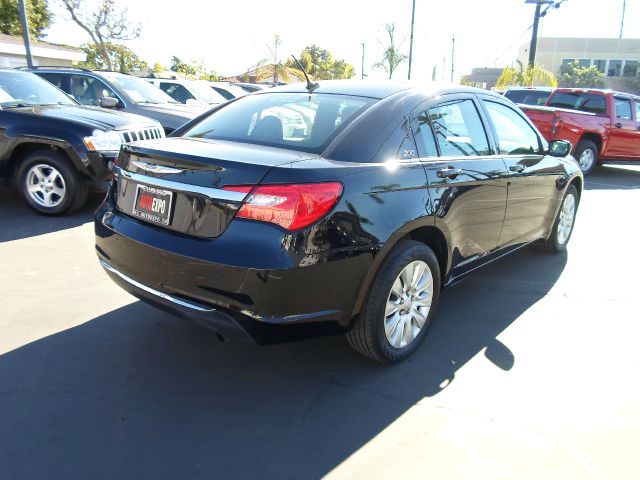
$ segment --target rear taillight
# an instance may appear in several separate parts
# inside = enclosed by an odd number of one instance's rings
[[[237,217],[250,219],[277,224],[288,230],[296,230],[311,225],[326,215],[336,204],[342,192],[342,185],[338,183],[315,183],[311,184],[270,185],[248,186],[228,186],[223,189],[249,194],[236,214]]]

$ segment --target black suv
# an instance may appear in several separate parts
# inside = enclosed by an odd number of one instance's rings
[[[164,132],[158,122],[144,117],[92,107],[83,107],[46,81],[31,73],[12,70],[0,70],[0,177],[7,179],[13,178],[28,205],[39,213],[52,215],[68,213],[82,206],[86,198],[89,183],[105,181],[110,177],[108,163],[114,160],[122,143],[134,140],[164,137]]]
[[[72,67],[35,67],[32,72],[49,81],[83,105],[98,106],[117,109],[126,112],[141,115],[155,119],[163,126],[166,134],[170,133],[181,125],[202,113],[208,109],[198,106],[189,106],[180,104],[162,91],[144,80],[127,74],[108,71],[93,71],[85,69]]]

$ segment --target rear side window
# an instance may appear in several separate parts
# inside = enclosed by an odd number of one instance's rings
[[[570,92],[562,92],[556,94],[550,98],[547,106],[570,109],[597,114],[606,114],[606,103],[604,95],[586,93]]]
[[[631,101],[632,100],[618,97],[614,98],[615,106],[616,118],[626,120],[632,120],[632,108]]]
[[[196,98],[183,86],[179,84],[170,83],[166,82],[160,82],[160,89],[162,90],[175,100],[180,103],[186,104],[187,100]]]
[[[484,156],[490,154],[489,146],[484,128],[476,108],[471,100],[463,100],[454,103],[450,103],[429,109],[428,113],[429,119],[434,131],[442,156],[446,157],[459,156]]]
[[[42,74],[38,74],[51,83],[55,86],[62,90],[65,90],[64,85],[64,75],[57,73],[40,73]]]
[[[540,149],[539,140],[537,135],[527,122],[517,113],[513,110],[503,105],[489,101],[483,101],[496,132],[500,154],[509,155],[534,154],[539,153]]]
[[[422,141],[422,145],[425,151],[420,154],[426,157],[436,157],[438,154],[435,137],[431,126],[429,120],[428,112],[424,112],[418,115],[418,136]]]
[[[330,94],[286,93],[266,93],[245,96],[224,106],[204,119],[183,134],[187,137],[227,140],[259,144],[305,151],[312,153],[321,153],[335,135],[377,100],[370,98]]]

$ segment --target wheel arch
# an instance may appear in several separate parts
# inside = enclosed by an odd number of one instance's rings
[[[8,158],[8,174],[12,176],[16,173],[20,161],[36,151],[50,151],[62,154],[67,158],[81,175],[85,176],[81,160],[74,155],[72,148],[63,142],[57,143],[46,141],[38,141],[34,139],[21,142],[15,145]]]
[[[576,144],[576,150],[580,142],[584,140],[588,140],[594,143],[598,149],[598,157],[601,157],[604,142],[602,136],[599,134],[591,132],[583,133]]]
[[[430,217],[426,217],[407,224],[393,234],[389,238],[382,246],[375,255],[372,265],[361,286],[352,311],[352,316],[358,315],[362,309],[370,289],[375,279],[382,264],[396,246],[403,240],[413,240],[424,244],[433,250],[437,258],[440,269],[441,283],[444,284],[451,264],[451,256],[446,234],[434,225],[434,219]]]

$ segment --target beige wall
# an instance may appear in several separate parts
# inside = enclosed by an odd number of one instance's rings
[[[27,63],[25,55],[17,55],[4,53],[0,53],[0,67],[13,68],[27,65]],[[33,56],[33,61],[35,66],[73,66],[73,60],[57,59]]]
[[[536,54],[536,62],[555,74],[559,74],[563,59],[588,59],[592,65],[597,60],[604,60],[604,74],[610,77],[609,67],[613,65],[610,60],[622,60],[622,69],[627,61],[640,61],[640,39],[580,38],[544,38],[539,38]],[[529,50],[529,42],[520,46],[518,58],[525,66],[528,62]],[[608,78],[607,84],[616,84],[614,78]]]

